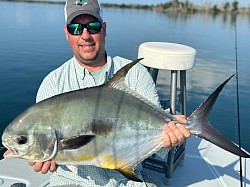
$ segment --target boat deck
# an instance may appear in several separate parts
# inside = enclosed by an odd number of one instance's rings
[[[162,180],[154,181],[155,184],[157,181],[157,186],[162,187],[166,186],[171,187],[235,187],[240,187],[240,176],[239,172],[240,170],[239,157],[227,152],[220,148],[204,140],[195,137],[191,137],[187,142],[186,151],[184,162],[181,166],[178,166],[174,172],[170,185],[164,185],[164,176],[162,176]],[[243,173],[243,187],[250,187],[250,159],[242,159]],[[157,174],[156,172],[148,171],[147,169],[147,176],[151,178]]]
[[[177,167],[174,173],[170,184],[166,185],[165,177],[160,173],[144,169],[143,173],[147,175],[147,181],[156,183],[160,187],[209,187],[240,187],[240,177],[239,173],[240,167],[239,162],[239,158],[204,140],[194,137],[190,137],[187,142],[185,158],[183,164]],[[14,183],[25,183],[27,187],[43,187],[48,185],[49,174],[44,175],[33,171],[32,167],[28,166],[27,161],[19,159],[2,159],[0,162],[0,187],[2,186],[6,187],[10,186]],[[250,159],[242,159],[243,175],[243,187],[250,187]]]

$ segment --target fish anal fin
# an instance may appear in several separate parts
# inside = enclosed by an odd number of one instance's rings
[[[90,142],[95,138],[95,135],[80,135],[78,136],[77,136],[66,138],[60,140],[58,145],[59,149],[77,149],[88,144]]]
[[[132,167],[127,167],[123,168],[115,169],[118,171],[123,175],[130,180],[138,182],[143,182],[141,179],[137,178],[134,172],[134,168]]]

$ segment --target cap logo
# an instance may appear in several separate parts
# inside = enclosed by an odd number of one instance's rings
[[[88,0],[76,0],[76,5],[84,6],[84,5],[88,4]]]

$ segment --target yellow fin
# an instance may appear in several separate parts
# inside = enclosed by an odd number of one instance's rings
[[[102,155],[100,158],[101,166],[99,167],[109,169],[113,169],[118,171],[123,175],[130,180],[132,180],[138,182],[142,182],[142,180],[138,179],[135,175],[134,170],[134,166],[130,167],[124,160],[118,158],[114,158],[113,155]]]
[[[127,167],[123,168],[120,168],[116,170],[118,171],[123,175],[130,180],[138,182],[143,182],[141,179],[137,178],[134,172],[134,167]]]
[[[125,167],[123,166],[128,164],[123,160],[118,158],[114,158],[114,156],[112,155],[101,155],[100,157],[99,155],[100,166],[101,168],[112,169],[117,169],[123,167]]]

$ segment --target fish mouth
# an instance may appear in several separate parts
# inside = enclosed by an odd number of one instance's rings
[[[4,158],[9,158],[18,157],[18,151],[16,149],[12,149],[7,147],[6,146],[7,150],[3,155]]]

